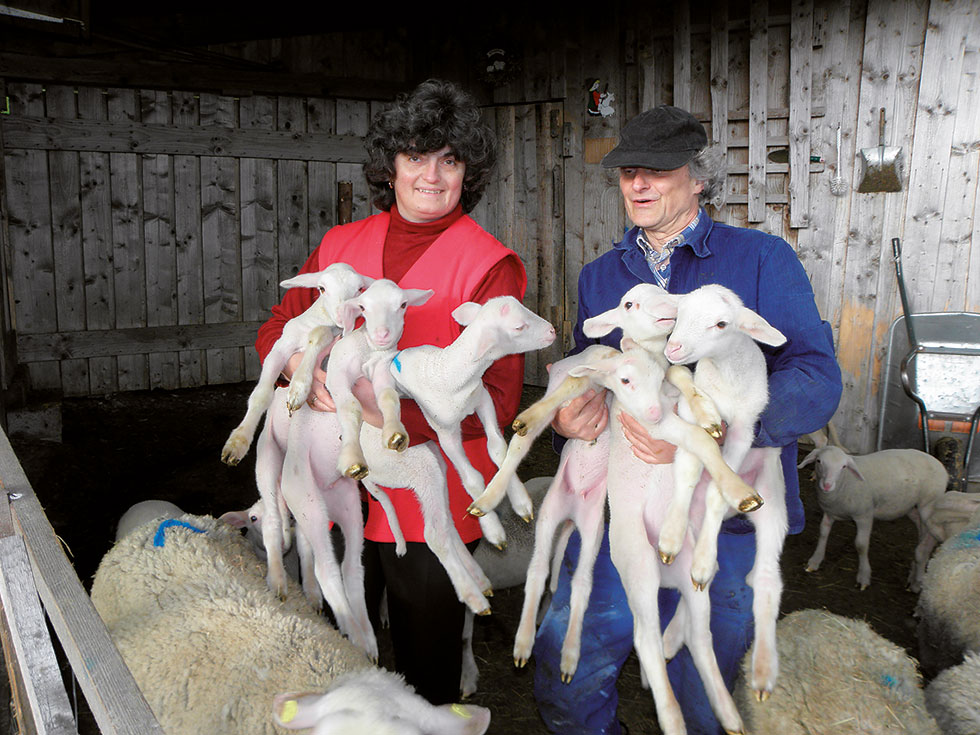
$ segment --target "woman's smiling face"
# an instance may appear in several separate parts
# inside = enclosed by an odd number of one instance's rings
[[[395,157],[395,179],[393,185],[398,211],[405,220],[418,223],[438,220],[453,211],[460,200],[465,169],[465,163],[456,159],[448,145],[437,151],[425,153],[413,152],[398,152]]]

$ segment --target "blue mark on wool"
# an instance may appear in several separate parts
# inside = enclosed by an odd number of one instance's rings
[[[948,542],[952,548],[961,549],[980,546],[980,528],[975,527],[963,531]]]
[[[400,362],[398,358],[400,351],[394,355],[392,359],[392,363],[398,372],[401,372],[402,367]]]
[[[898,686],[898,681],[891,675],[886,674],[880,676],[880,683],[885,686],[890,688],[894,688]]]
[[[174,519],[169,519],[162,522],[159,526],[154,537],[153,544],[156,547],[163,547],[165,544],[165,532],[167,528],[174,527],[183,527],[198,533],[205,533],[205,530],[196,527],[186,522]]]

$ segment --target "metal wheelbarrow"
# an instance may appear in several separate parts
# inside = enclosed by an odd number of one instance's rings
[[[892,245],[903,315],[893,323],[892,347],[896,346],[895,331],[903,322],[908,341],[898,368],[898,376],[904,393],[915,405],[914,415],[921,431],[921,448],[928,453],[933,449],[930,433],[964,433],[963,460],[954,477],[957,487],[965,491],[970,474],[974,440],[980,420],[980,314],[964,312],[949,312],[912,315],[910,308],[901,265],[901,244],[899,238],[893,238]],[[895,396],[889,396],[886,384],[879,430],[879,450],[887,433],[885,409],[895,402]],[[890,347],[888,361],[890,366],[893,358]]]

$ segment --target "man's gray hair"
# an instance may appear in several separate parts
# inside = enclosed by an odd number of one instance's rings
[[[696,154],[694,158],[688,164],[690,176],[695,180],[702,182],[703,190],[699,196],[700,204],[715,204],[722,199],[727,180],[727,153],[722,147],[714,145],[708,145]]]

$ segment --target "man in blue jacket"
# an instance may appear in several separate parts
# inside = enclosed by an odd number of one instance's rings
[[[638,283],[655,283],[678,295],[711,283],[723,284],[788,338],[780,348],[763,347],[768,365],[770,398],[756,431],[755,446],[781,447],[790,533],[799,533],[805,523],[796,467],[798,437],[825,426],[836,410],[842,390],[841,375],[835,358],[831,328],[819,315],[807,275],[790,245],[780,238],[759,231],[712,222],[703,207],[725,184],[724,153],[709,147],[703,126],[688,111],[663,105],[635,116],[623,129],[619,144],[601,161],[605,168],[617,168],[627,214],[634,225],[621,242],[581,270],[578,285],[579,306],[572,354],[598,341],[618,348],[619,330],[599,340],[588,339],[581,330],[584,320],[616,306],[623,293]],[[604,540],[594,570],[593,588],[583,627],[581,658],[571,684],[561,683],[560,650],[567,626],[570,576],[577,562],[579,543],[577,533],[568,545],[556,593],[536,636],[534,691],[544,721],[552,732],[564,735],[616,735],[623,730],[616,716],[616,681],[633,644],[632,618],[621,583],[609,555],[608,535]],[[731,690],[741,659],[753,640],[752,591],[744,581],[754,561],[755,537],[751,522],[737,515],[724,523],[718,545],[719,569],[710,586],[712,639],[721,672]],[[637,457],[651,463],[670,463],[675,447],[652,438],[628,415],[609,417],[603,393],[589,392],[560,411],[552,425],[559,436],[592,440],[612,421],[612,429],[625,432]],[[684,647],[668,665],[668,673],[690,733],[716,735],[723,732],[712,711],[689,653]],[[673,615],[679,595],[675,590],[660,590],[660,622],[665,627]]]

